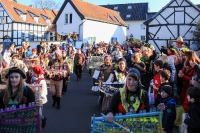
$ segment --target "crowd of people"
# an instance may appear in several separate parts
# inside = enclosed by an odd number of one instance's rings
[[[6,82],[6,89],[0,92],[0,108],[10,107],[14,105],[18,107],[21,103],[27,104],[36,100],[36,106],[43,106],[47,101],[47,87],[46,80],[49,80],[49,90],[53,100],[52,106],[57,108],[59,110],[61,107],[60,103],[62,95],[64,95],[67,91],[67,86],[70,75],[69,68],[70,64],[67,61],[70,57],[73,61],[74,72],[77,78],[77,82],[81,83],[82,73],[87,64],[89,59],[93,56],[100,56],[104,58],[104,61],[100,67],[95,69],[101,70],[98,79],[92,81],[94,82],[98,82],[99,87],[104,82],[112,83],[113,82],[123,82],[124,84],[112,97],[108,97],[103,93],[99,91],[99,102],[106,116],[106,120],[110,122],[114,122],[114,116],[118,113],[126,114],[128,112],[134,112],[138,113],[144,109],[148,112],[153,105],[158,110],[163,110],[163,118],[162,123],[163,129],[163,133],[172,133],[176,116],[176,102],[174,98],[180,99],[185,112],[189,114],[189,117],[182,121],[188,126],[188,133],[196,133],[200,131],[200,102],[200,76],[199,55],[185,46],[182,37],[179,37],[173,41],[175,45],[171,44],[167,46],[162,46],[161,51],[156,51],[153,45],[146,42],[135,42],[129,39],[128,39],[122,44],[115,42],[108,44],[103,41],[97,44],[84,44],[79,48],[75,48],[69,38],[68,43],[64,43],[60,46],[59,44],[51,44],[47,42],[42,42],[34,48],[30,47],[27,42],[22,42],[22,46],[18,50],[14,43],[7,47],[4,53],[0,54],[0,61],[1,79]],[[42,127],[45,127],[46,121],[46,117],[41,115],[42,121]],[[40,90],[38,90],[33,84],[41,84]],[[38,100],[37,92],[40,91],[41,98]],[[26,59],[30,60],[31,64],[24,63]],[[2,44],[0,44],[0,52],[2,52],[3,48]],[[150,98],[150,93],[153,94],[153,98]],[[63,74],[65,70],[67,73]],[[5,75],[2,74],[6,71]]]

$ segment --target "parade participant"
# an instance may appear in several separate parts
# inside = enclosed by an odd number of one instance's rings
[[[190,87],[189,89],[188,87],[186,94],[187,92],[187,99],[189,103],[189,107],[188,116],[185,120],[182,121],[187,125],[187,129],[188,133],[199,133],[200,129],[200,89],[196,87]]]
[[[21,48],[18,50],[19,52],[20,57],[25,58],[26,58],[26,53],[27,49],[28,45],[27,47],[28,44],[24,41],[23,40]]]
[[[91,44],[90,45],[89,43],[88,48],[86,52],[86,57],[89,58],[94,54],[94,50]]]
[[[110,106],[107,110],[105,114],[106,114],[106,120],[109,122],[113,122],[114,120],[114,115],[116,115],[118,113],[126,114],[128,112],[134,112],[139,113],[140,110],[146,109],[147,113],[149,110],[149,100],[148,95],[146,91],[142,89],[142,86],[138,74],[131,70],[130,70],[126,78],[125,84],[123,88],[121,88],[118,92],[113,95]]]
[[[6,48],[6,50],[3,55],[4,64],[4,68],[7,68],[9,65],[11,60],[10,56],[11,54],[11,50],[9,46]]]
[[[172,97],[171,98],[172,94],[172,89],[170,85],[166,85],[162,87],[161,94],[160,104],[157,106],[158,110],[163,110],[163,114],[162,121],[163,132],[161,133],[171,133],[173,132],[174,122],[176,118],[176,103]]]
[[[32,75],[31,79],[30,84],[39,84],[41,85],[40,90],[40,96],[42,100],[42,104],[44,105],[47,101],[47,85],[43,75],[44,73],[43,68],[40,66],[34,66],[32,69]],[[32,89],[35,95],[35,99],[38,99],[38,87],[34,87],[30,88]],[[42,121],[42,128],[44,128],[46,124],[46,117],[42,116],[41,115]]]
[[[76,40],[78,39],[77,34],[76,32],[73,32],[72,36],[71,39],[72,37],[74,47],[76,47]]]
[[[118,64],[118,66],[116,70],[112,71],[107,81],[105,82],[116,82],[116,81],[120,82],[124,82],[125,81],[126,73],[127,75],[126,68],[126,60],[124,58],[120,58],[122,59],[119,59]]]
[[[96,50],[95,54],[92,55],[94,56],[103,56],[102,50],[99,46]]]
[[[144,87],[145,85],[145,90],[148,90],[150,85],[150,82],[153,77],[153,62],[156,56],[156,52],[153,46],[148,43],[146,45],[148,46],[142,46],[141,49],[141,55],[142,53],[141,61],[145,63],[146,69],[145,78],[145,82]]]
[[[62,91],[63,80],[61,76],[62,75],[57,74],[59,75],[48,75],[50,79],[50,92],[52,96],[53,100],[53,102],[52,106],[55,107],[55,105],[57,109],[60,109],[60,103]],[[63,61],[62,54],[60,50],[55,50],[55,57],[57,57],[49,62],[49,66],[51,66],[51,68],[55,68],[55,66],[61,66],[63,65]]]
[[[66,39],[66,43],[69,43],[67,44],[71,43],[72,38],[70,37],[72,37],[72,33],[70,32],[69,32]]]
[[[31,46],[28,46],[27,49],[26,53],[26,57],[29,58],[32,56],[32,50]]]
[[[154,63],[155,74],[153,78],[153,84],[154,98],[157,99],[158,97],[157,91],[159,90],[161,83],[160,74],[162,70],[163,72],[163,62],[160,60],[156,60]]]
[[[194,87],[199,87],[200,89],[200,65],[195,62],[191,61],[189,62],[191,67],[194,68],[195,72],[196,72],[196,76],[192,77],[192,81],[191,79],[190,84]]]
[[[13,68],[9,68],[9,70],[5,77],[7,80],[6,89],[1,92],[0,95],[0,108],[3,108],[10,107],[14,106],[18,108],[20,104],[26,104],[27,107],[29,103],[36,102],[37,107],[38,106],[42,106],[42,100],[37,99],[36,100],[33,92],[29,87],[25,86],[27,87],[24,86],[24,82],[26,78],[26,76],[24,72],[20,69],[16,67],[11,67]]]
[[[73,59],[74,59],[75,53],[75,52],[72,46],[70,46],[69,45],[68,50],[66,54],[66,56],[68,56]]]
[[[176,97],[180,98],[181,96],[182,87],[183,83],[182,84],[183,80],[183,79],[178,76],[179,71],[183,68],[184,62],[184,61],[183,57],[185,52],[190,50],[185,46],[183,45],[186,43],[180,35],[176,40],[174,40],[172,41],[176,43],[176,47],[175,48],[177,52],[177,57],[176,55],[174,59],[176,70],[177,74],[176,72],[177,79],[176,80],[177,92]]]
[[[38,58],[37,51],[36,47],[35,49],[34,47],[32,50],[32,56],[31,54],[30,58]]]
[[[66,52],[67,53],[64,49],[62,52],[63,62],[66,63],[66,68],[68,72],[68,75],[67,73],[66,77],[63,78],[63,84],[62,91],[62,95],[65,95],[67,91],[68,85],[68,81],[70,76],[69,73],[70,72],[69,68],[69,64],[67,63],[68,59]],[[63,68],[64,70],[64,67]]]
[[[124,57],[123,56],[123,55],[121,51],[120,52],[120,47],[118,46],[117,45],[115,51],[112,52],[113,60],[114,62],[118,62],[119,59]]]
[[[39,45],[37,45],[36,49],[37,47],[37,54],[40,55],[38,54],[42,52],[40,51],[45,48],[43,46],[43,41],[42,43],[41,41]]]
[[[25,73],[28,72],[28,69],[25,63],[21,60],[19,60],[19,54],[15,53],[12,53],[10,57],[11,57],[11,61],[9,65],[9,68],[13,67],[17,67],[24,71]]]
[[[75,53],[74,62],[74,68],[75,66],[74,70],[77,77],[77,81],[80,82],[81,81],[82,73],[82,72],[84,68],[85,61],[85,57],[83,53],[82,53],[80,48],[78,48],[77,51],[76,55]]]
[[[195,70],[192,67],[189,62],[192,61],[196,62],[198,65],[200,62],[200,61],[198,57],[197,57],[195,52],[193,51],[189,51],[185,52],[185,57],[184,55],[185,60],[184,65],[182,69],[182,70],[179,71],[178,76],[183,79],[182,85],[181,96],[181,101],[184,109],[187,114],[188,110],[188,103],[187,98],[186,91],[190,86],[190,80],[192,80],[192,76],[195,76],[196,74]]]
[[[140,59],[140,53],[136,52],[134,53],[133,53],[131,58],[132,62],[130,66],[130,70],[131,68],[135,68],[139,70],[140,72],[142,85],[145,85],[145,76],[144,76],[146,72],[146,67],[144,63],[144,61],[143,63]]]
[[[14,43],[13,42],[10,46],[11,50],[11,54],[14,53],[16,53],[16,48]]]

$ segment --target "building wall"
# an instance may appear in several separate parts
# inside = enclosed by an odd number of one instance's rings
[[[6,11],[0,1],[0,42],[1,42],[5,41],[3,39],[4,36],[9,35],[7,36],[12,37],[12,22],[11,18]]]
[[[65,7],[61,14],[56,23],[56,26],[58,34],[63,35],[63,36],[68,34],[70,32],[77,32],[78,35],[79,33],[79,26],[82,22],[82,21],[78,15],[75,11],[74,9],[69,2],[68,2]],[[65,14],[69,14],[72,13],[72,23],[70,24],[66,24],[65,21]]]
[[[90,37],[94,37],[95,38],[95,42],[98,43],[101,41],[103,41],[107,43],[110,43],[112,37],[116,37],[118,42],[122,44],[124,40],[125,42],[126,36],[126,27],[121,26],[117,25],[110,24],[108,23],[104,23],[96,21],[86,20],[83,24],[82,26],[83,30],[83,42],[88,42],[88,41]]]
[[[134,38],[140,39],[141,41],[141,36],[145,36],[145,40],[146,38],[146,26],[142,23],[145,21],[125,21],[128,26],[127,31],[127,36],[130,36],[132,34]],[[142,25],[144,26],[141,26]]]
[[[183,0],[176,0],[177,2],[173,1],[175,2],[172,3],[165,9],[155,18],[149,23],[147,32],[148,31],[149,32],[148,37],[149,35],[149,42],[153,44],[157,44],[158,47],[161,47],[163,45],[167,45],[170,40],[175,40],[178,36],[182,36],[185,41],[190,45],[194,43],[194,39],[193,32],[196,28],[196,24],[200,19],[200,11],[191,6],[186,0],[183,1],[183,4],[182,1]],[[181,3],[181,7],[180,5]]]

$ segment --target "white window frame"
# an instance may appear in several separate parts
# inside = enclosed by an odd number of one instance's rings
[[[141,29],[145,29],[147,27],[143,24],[139,25],[141,26]]]
[[[131,14],[127,14],[126,17],[126,18],[130,18],[131,16]]]
[[[26,14],[21,13],[20,16],[23,20],[24,21],[26,21]]]
[[[72,22],[73,18],[73,14],[71,13],[66,13],[65,16],[65,24],[72,24],[73,20]],[[70,21],[71,19],[71,23]],[[72,16],[72,17],[71,18],[71,16]]]
[[[34,20],[37,24],[39,21],[39,17],[35,16],[34,19]]]
[[[132,6],[128,6],[128,9],[132,9]]]
[[[147,40],[146,39],[145,35],[141,35],[141,40],[143,41]]]
[[[115,5],[114,10],[118,10],[118,6],[116,6]]]

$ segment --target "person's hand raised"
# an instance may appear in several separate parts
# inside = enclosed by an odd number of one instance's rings
[[[106,117],[106,121],[111,122],[115,121],[114,120],[114,116],[112,112],[110,112],[104,117]]]

